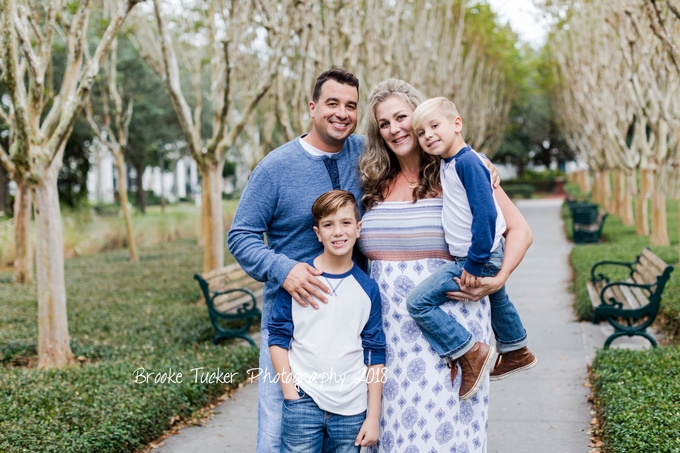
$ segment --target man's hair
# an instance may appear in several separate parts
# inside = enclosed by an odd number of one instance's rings
[[[359,91],[359,81],[356,76],[344,69],[340,68],[332,68],[320,74],[317,79],[314,88],[312,98],[313,102],[318,102],[322,89],[324,83],[329,80],[333,80],[341,84],[353,86],[357,89],[357,95]]]
[[[415,110],[412,116],[412,126],[414,130],[420,127],[424,121],[435,113],[440,113],[450,121],[451,121],[460,116],[456,107],[453,102],[444,97],[436,97],[427,100],[420,104]]]
[[[333,190],[328,192],[327,192],[317,198],[312,207],[312,212],[314,219],[314,226],[319,226],[320,221],[324,218],[334,214],[340,209],[346,206],[352,205],[357,222],[360,220],[360,214],[357,201],[352,193],[342,190]]]

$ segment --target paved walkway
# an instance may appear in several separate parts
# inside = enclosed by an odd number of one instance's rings
[[[507,285],[508,291],[518,308],[529,335],[529,345],[540,361],[536,368],[504,380],[492,383],[490,403],[488,449],[489,453],[584,453],[588,451],[589,437],[587,431],[591,417],[586,398],[590,390],[585,386],[588,363],[592,360],[596,348],[601,347],[610,332],[606,326],[576,322],[572,308],[573,296],[568,291],[571,275],[568,256],[571,246],[564,237],[560,209],[561,199],[521,200],[517,204],[534,231],[534,243],[520,267],[514,272]],[[165,440],[163,446],[153,452],[178,453],[197,451],[202,453],[235,452],[255,452],[256,427],[257,384],[249,384],[215,409],[215,416],[202,426],[183,429],[181,433]],[[616,345],[633,348],[649,347],[645,340],[618,339]]]

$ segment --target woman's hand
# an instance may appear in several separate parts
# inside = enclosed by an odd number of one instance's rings
[[[461,280],[456,277],[454,279],[461,289],[460,291],[446,292],[447,299],[466,302],[471,301],[478,301],[490,294],[497,292],[505,283],[505,280],[498,276],[494,277],[484,277],[480,278],[481,285],[477,288],[464,287]]]
[[[491,178],[492,188],[497,189],[500,185],[501,180],[498,173],[498,170],[494,164],[487,158],[483,159],[482,160],[482,161],[490,172],[491,174]]]

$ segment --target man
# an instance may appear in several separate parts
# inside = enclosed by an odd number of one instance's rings
[[[269,354],[267,328],[278,289],[282,286],[300,305],[318,307],[312,296],[325,303],[329,288],[316,277],[322,273],[306,263],[322,252],[323,247],[314,234],[311,208],[315,200],[324,193],[334,189],[347,190],[361,200],[357,169],[359,158],[364,149],[363,137],[352,135],[357,126],[359,81],[354,75],[343,69],[334,68],[323,73],[317,79],[309,106],[313,124],[310,132],[285,144],[269,153],[255,169],[243,193],[228,236],[229,249],[245,271],[256,280],[264,281],[263,306],[258,405],[258,453],[278,452],[280,448],[281,411],[283,398]]]

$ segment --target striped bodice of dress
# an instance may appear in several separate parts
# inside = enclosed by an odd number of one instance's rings
[[[441,198],[420,199],[414,203],[409,201],[401,202],[384,202],[378,203],[370,210],[365,213],[362,219],[362,229],[358,244],[360,249],[365,256],[371,260],[404,261],[433,258],[451,260],[445,238],[441,220],[443,202]]]

